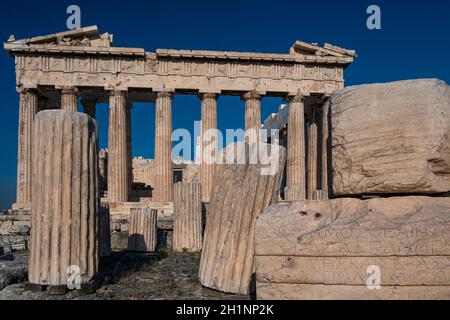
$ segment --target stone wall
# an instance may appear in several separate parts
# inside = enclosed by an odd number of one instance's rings
[[[0,246],[3,242],[6,247],[10,245],[16,250],[24,250],[28,248],[28,244],[30,237],[30,215],[28,210],[9,210],[4,212],[0,213]]]
[[[257,295],[258,299],[330,299],[450,299],[450,198],[416,197],[395,197],[366,200],[345,198],[327,201],[302,201],[275,205],[269,208],[259,217],[256,228],[256,267]],[[367,284],[375,285],[370,275],[377,267],[379,271],[381,289],[370,289]]]
[[[153,186],[155,182],[154,176],[155,174],[155,159],[133,158],[133,181],[136,183],[144,183]],[[198,175],[199,165],[192,163],[174,163],[174,170],[183,170],[183,182],[187,182],[198,181]]]
[[[133,158],[133,183],[144,183],[149,186],[154,186],[155,182],[154,177],[155,164],[155,160],[153,159]]]
[[[256,278],[258,299],[313,299],[348,300],[445,299],[450,299],[450,196],[450,90],[445,82],[433,79],[423,79],[350,87],[334,92],[331,98],[328,125],[329,129],[328,144],[324,144],[328,154],[328,177],[332,183],[330,195],[336,199],[328,200],[287,202],[272,206],[261,214],[256,225]]]

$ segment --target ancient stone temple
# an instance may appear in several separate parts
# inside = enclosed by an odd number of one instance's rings
[[[304,156],[306,136],[301,128],[305,125],[305,103],[320,103],[316,109],[320,110],[332,92],[344,86],[343,70],[350,65],[355,57],[355,52],[326,44],[322,47],[297,41],[285,54],[158,49],[154,52],[147,52],[143,49],[114,47],[111,34],[98,32],[97,26],[93,26],[54,34],[18,40],[12,38],[3,46],[15,59],[18,92],[20,96],[17,196],[15,208],[29,208],[32,195],[30,166],[33,146],[31,136],[34,115],[40,110],[57,109],[77,110],[79,100],[84,112],[95,118],[95,109],[97,103],[110,103],[107,180],[108,184],[108,202],[113,206],[129,202],[130,197],[131,171],[130,110],[133,104],[139,102],[155,102],[155,181],[153,201],[168,203],[173,202],[173,189],[171,148],[172,115],[172,101],[175,94],[190,94],[199,96],[199,107],[202,113],[203,132],[217,127],[218,98],[222,95],[242,96],[242,115],[246,122],[245,128],[261,128],[260,101],[266,97],[284,97],[289,105],[289,145],[287,157],[286,197],[291,200],[304,199],[307,194],[305,181],[308,176],[317,176],[306,170],[306,160],[318,158]],[[200,178],[203,192],[202,201],[209,203],[215,167],[202,162],[200,166]],[[317,121],[320,131],[326,129]],[[324,165],[310,167],[320,170]],[[320,120],[317,112],[315,119]]]
[[[49,35],[17,40],[12,35],[3,47],[14,57],[19,105],[17,196],[11,215],[0,219],[0,235],[12,233],[31,221],[30,282],[41,285],[65,285],[67,264],[80,265],[85,282],[98,271],[100,257],[113,257],[112,250],[125,250],[152,255],[164,246],[175,251],[200,252],[198,283],[222,292],[248,295],[255,292],[258,299],[450,299],[450,87],[444,82],[434,78],[344,87],[344,71],[356,57],[355,52],[327,44],[323,46],[296,41],[284,54],[160,49],[152,53],[139,48],[114,47],[111,36],[93,26]],[[173,102],[175,95],[196,95],[201,113],[201,134],[196,143],[196,160],[183,162],[172,156]],[[224,148],[211,142],[211,132],[219,126],[220,96],[239,96],[246,129],[256,133],[266,133],[268,139],[254,143],[249,136]],[[155,104],[155,159],[132,158],[132,109],[134,104],[143,102]],[[108,149],[98,153],[96,109],[99,103],[109,104]],[[272,174],[262,174],[268,165],[262,161],[250,162],[250,154],[265,145],[278,165]],[[261,104],[266,97],[282,97],[285,104],[265,121],[261,121]],[[245,162],[218,164],[210,160],[233,156],[241,144]],[[128,240],[124,249],[114,245],[119,233]]]

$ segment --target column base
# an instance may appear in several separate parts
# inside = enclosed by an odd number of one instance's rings
[[[31,211],[31,203],[14,203],[12,206],[12,210],[20,210]]]
[[[297,201],[306,200],[305,190],[301,190],[303,189],[300,187],[286,187],[284,192],[286,201]]]

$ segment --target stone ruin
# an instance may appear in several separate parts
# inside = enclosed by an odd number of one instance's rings
[[[246,145],[245,156],[247,158],[244,164],[227,164],[219,166],[214,179],[213,196],[209,205],[199,275],[200,282],[207,287],[226,292],[238,294],[249,294],[253,292],[252,277],[255,271],[254,258],[254,230],[257,218],[262,211],[278,201],[279,188],[283,171],[286,154],[284,147],[272,146],[278,149],[276,153],[271,150],[273,157],[277,157],[276,161],[281,164],[273,175],[261,175],[262,164],[251,164],[248,159],[251,152],[252,145]],[[237,146],[232,144],[223,152],[227,153],[232,149],[238,149],[239,142]]]
[[[80,281],[87,284],[98,271],[100,252],[98,173],[98,131],[96,121],[85,114],[67,110],[40,111],[33,121],[33,147],[32,166],[33,186],[31,224],[31,244],[29,256],[29,281],[33,284],[51,286],[66,286],[71,274],[68,270],[73,266],[79,269]]]
[[[174,251],[201,252],[199,279],[204,286],[228,293],[255,294],[258,299],[449,299],[450,151],[450,97],[447,83],[433,79],[415,80],[344,88],[343,70],[356,58],[355,52],[327,44],[322,47],[297,41],[287,54],[272,54],[158,49],[154,54],[141,49],[113,47],[112,36],[99,34],[96,26],[40,37],[9,41],[3,46],[16,60],[17,89],[20,95],[17,200],[9,214],[0,216],[0,228],[15,236],[14,229],[31,222],[29,281],[34,285],[62,287],[67,283],[65,270],[72,264],[80,266],[83,284],[89,284],[98,272],[100,258],[107,258],[115,248],[115,234],[124,233],[127,240],[121,250],[152,252],[163,243],[170,246],[172,230]],[[182,167],[183,177],[176,185],[173,179],[177,164],[171,158],[172,102],[174,94],[197,94],[201,99],[202,132],[217,128],[218,95],[240,96],[244,100],[245,130],[280,130],[279,139],[255,143],[243,142],[246,152],[265,143],[281,151],[276,155],[280,165],[273,175],[261,175],[261,163],[214,165],[207,161]],[[155,102],[155,160],[131,159],[131,107],[136,102]],[[110,104],[108,151],[98,152],[95,113],[96,104],[105,102]],[[266,96],[284,97],[287,104],[261,124],[261,99]],[[79,99],[85,113],[78,112]],[[151,184],[152,194],[144,193]]]
[[[450,245],[450,90],[445,82],[433,79],[425,79],[350,87],[335,91],[331,96],[329,109],[328,134],[324,143],[327,147],[327,172],[329,200],[310,200],[285,203],[270,207],[259,218],[256,228],[256,278],[258,299],[450,299]],[[378,278],[370,278],[371,272],[377,272]]]

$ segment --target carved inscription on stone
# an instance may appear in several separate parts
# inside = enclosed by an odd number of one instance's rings
[[[259,217],[256,228],[256,275],[258,299],[398,299],[423,298],[450,299],[450,197],[393,197],[367,200],[344,198],[326,201],[301,201],[276,205],[269,208]],[[381,290],[369,290],[368,285],[370,267],[376,267],[379,272]]]

